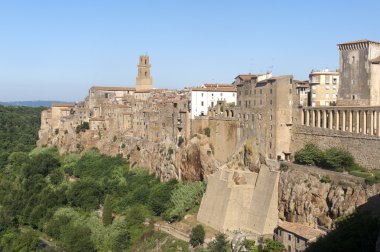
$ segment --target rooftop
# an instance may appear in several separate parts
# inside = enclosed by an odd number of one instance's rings
[[[339,44],[338,45],[338,46],[341,45],[355,44],[360,43],[369,43],[380,44],[379,42],[372,41],[364,39],[365,40],[357,40],[343,43]]]
[[[312,240],[319,237],[320,236],[325,234],[325,232],[321,230],[310,227],[302,224],[283,221],[278,224],[278,227],[292,233],[304,238],[308,240]]]
[[[113,91],[135,91],[136,89],[137,88],[125,87],[117,87],[101,86],[94,86],[91,88],[96,90]]]
[[[236,92],[236,87],[232,86],[230,87],[206,87],[202,88],[202,87],[195,88],[191,88],[191,91],[195,91],[212,92]]]
[[[74,104],[52,104],[51,107],[74,107]]]

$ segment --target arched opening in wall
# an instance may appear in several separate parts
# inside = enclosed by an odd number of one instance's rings
[[[230,114],[228,109],[227,111],[226,109],[226,117],[229,117],[229,113]]]
[[[234,117],[234,113],[232,109],[231,112],[231,117]]]
[[[145,72],[145,77],[147,77],[147,72]]]
[[[326,125],[325,123],[327,129],[328,128],[330,127],[330,118],[331,114],[330,116],[331,112],[332,111],[326,111]]]
[[[323,112],[321,111],[317,112],[319,113],[319,119],[320,117],[319,123],[319,127],[321,127],[322,128],[324,124]]]
[[[336,124],[336,112],[335,111],[331,111],[331,115],[332,119],[331,121],[332,123],[331,128],[335,128]]]

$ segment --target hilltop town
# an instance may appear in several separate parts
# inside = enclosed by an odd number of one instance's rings
[[[332,229],[336,219],[350,213],[380,191],[380,184],[369,184],[359,177],[313,167],[305,167],[293,163],[296,153],[311,143],[323,150],[336,147],[351,153],[358,165],[367,171],[379,170],[380,150],[380,43],[366,40],[338,44],[340,61],[339,70],[331,71],[325,69],[311,71],[309,80],[297,80],[291,75],[275,76],[271,73],[243,74],[231,78],[232,83],[208,83],[180,90],[158,89],[154,87],[150,72],[151,66],[147,55],[140,56],[135,87],[121,87],[93,86],[84,101],[71,104],[53,104],[51,108],[42,112],[38,146],[56,146],[61,153],[82,152],[95,147],[105,154],[127,158],[132,168],[144,167],[163,181],[174,179],[181,181],[209,181],[197,217],[199,222],[223,232],[242,231],[248,237],[259,242],[268,237],[273,237],[282,242],[289,251],[303,251],[308,244]],[[330,182],[322,184],[321,179],[329,177]]]

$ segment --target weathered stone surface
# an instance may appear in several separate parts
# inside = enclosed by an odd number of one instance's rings
[[[365,185],[363,179],[345,174],[327,171],[316,168],[294,165],[290,165],[290,169],[285,172],[281,172],[279,184],[279,218],[287,221],[303,223],[312,226],[317,225],[327,229],[332,228],[334,220],[339,217],[353,212],[355,208],[367,202],[368,198],[380,192],[380,185]],[[319,180],[325,175],[327,175],[332,179],[331,183],[323,183]]]

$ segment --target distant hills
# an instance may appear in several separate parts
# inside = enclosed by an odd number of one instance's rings
[[[49,107],[53,104],[58,103],[69,103],[71,102],[59,101],[43,101],[37,100],[39,101],[20,101],[2,102],[0,100],[0,105],[7,106],[19,106],[36,107]]]

